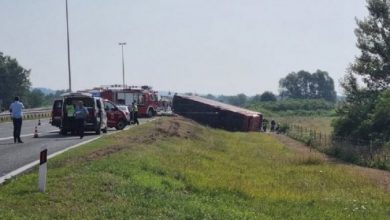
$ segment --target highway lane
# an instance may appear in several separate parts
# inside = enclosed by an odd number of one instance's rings
[[[49,122],[49,119],[42,119],[40,120],[41,124],[40,127],[38,124],[39,120],[37,119],[35,120],[23,120],[22,128],[21,133],[22,140],[27,136],[33,136],[35,127],[37,127],[38,131],[38,133],[42,132],[45,133],[58,130],[57,128],[52,126]],[[12,140],[13,142],[13,126],[12,122],[3,122],[5,123],[0,123],[0,141],[7,140]]]
[[[37,121],[24,121],[24,128],[22,128],[22,132],[25,136],[21,139],[25,142],[20,144],[14,144],[12,134],[12,123],[0,123],[0,178],[9,173],[39,159],[39,154],[42,149],[47,148],[49,156],[57,152],[85,141],[99,137],[93,133],[95,132],[87,132],[84,138],[80,140],[79,136],[73,136],[69,135],[65,136],[59,134],[59,129],[50,125],[46,119],[41,121],[41,126],[39,126],[39,138],[33,138],[33,134],[30,130],[35,128]],[[150,119],[140,119],[141,124],[150,121]],[[116,131],[115,129],[111,128],[108,131],[107,135]],[[135,126],[133,124],[130,128]]]

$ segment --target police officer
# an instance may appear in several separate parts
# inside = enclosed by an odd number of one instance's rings
[[[133,101],[132,105],[132,109],[134,120],[134,124],[135,122],[138,126],[139,125],[138,116],[138,107],[136,101]]]
[[[75,127],[75,109],[74,104],[73,104],[71,99],[67,99],[65,105],[65,117],[64,124],[67,129],[70,129],[71,133],[74,133]]]
[[[23,103],[19,101],[19,97],[17,95],[14,99],[14,102],[10,105],[9,110],[11,113],[11,117],[13,122],[13,126],[14,130],[13,131],[14,143],[18,142],[19,143],[23,143],[23,142],[20,137],[22,124],[22,118],[23,116],[22,109],[24,109],[24,107]]]
[[[79,101],[77,104],[75,111],[75,117],[77,128],[77,130],[80,136],[80,138],[81,140],[84,136],[85,124],[85,120],[89,112],[87,108],[85,107],[84,106],[83,101]]]

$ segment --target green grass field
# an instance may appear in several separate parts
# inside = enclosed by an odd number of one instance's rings
[[[48,184],[46,193],[37,193],[37,170],[14,179],[0,187],[0,219],[300,219],[390,219],[390,194],[349,166],[319,160],[314,163],[310,162],[312,157],[307,158],[288,149],[271,136],[261,133],[235,133],[207,128],[179,118],[165,118],[119,133],[109,136],[66,153],[48,162]]]
[[[300,116],[290,116],[288,117],[275,117],[275,120],[281,123],[290,124],[300,125],[301,126],[308,129],[313,129],[317,131],[322,133],[331,134],[333,130],[331,124],[334,117],[318,116],[306,116],[308,117]]]

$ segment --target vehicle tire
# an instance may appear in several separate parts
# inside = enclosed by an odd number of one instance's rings
[[[97,127],[95,131],[96,134],[99,135],[101,134],[101,124],[97,125]]]
[[[127,122],[123,120],[120,120],[117,124],[115,128],[118,130],[123,130],[126,126]]]
[[[149,109],[147,114],[148,118],[149,118],[153,117],[154,113],[153,114],[153,109]]]
[[[63,128],[60,129],[60,134],[62,135],[66,135],[67,134],[67,130]]]
[[[107,133],[107,128],[106,126],[103,130],[102,128],[102,132],[104,133]]]

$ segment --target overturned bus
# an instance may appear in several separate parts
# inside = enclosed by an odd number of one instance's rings
[[[175,113],[194,120],[198,122],[215,128],[219,128],[231,131],[259,131],[262,125],[262,114],[258,112],[253,111],[216,101],[204,98],[197,96],[179,95],[175,95],[173,99],[173,110]]]

